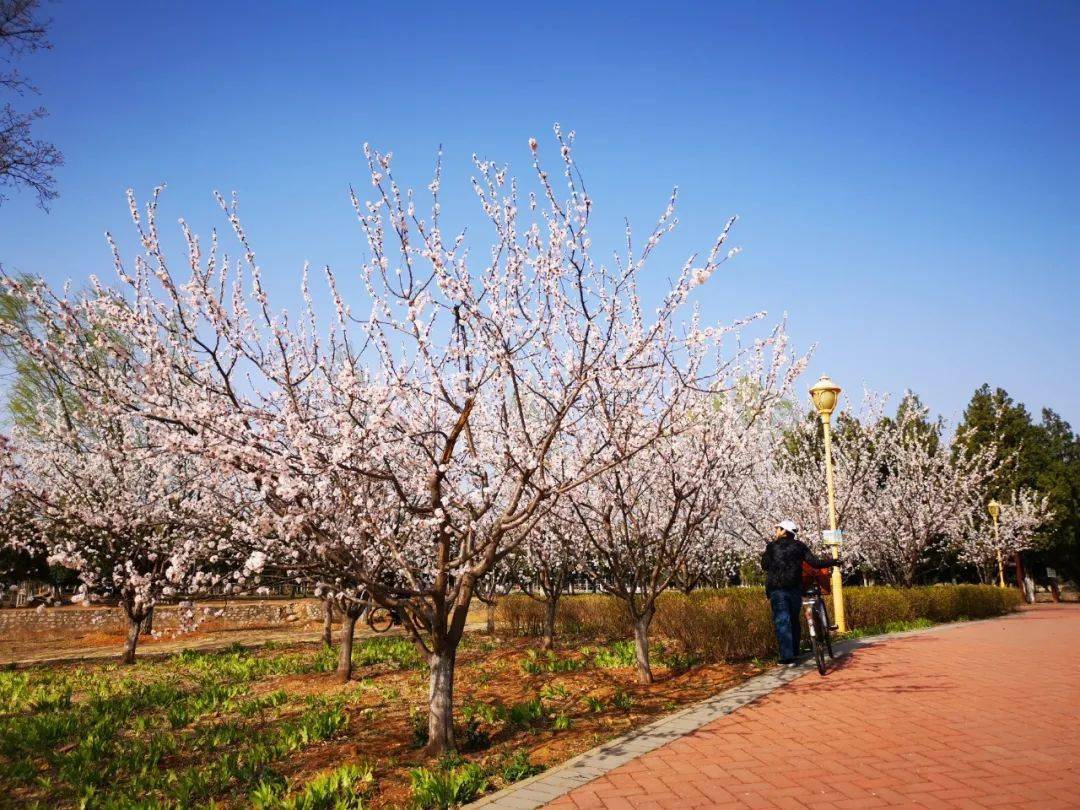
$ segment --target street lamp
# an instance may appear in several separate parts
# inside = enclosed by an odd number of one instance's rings
[[[993,521],[998,568],[999,568],[999,587],[1005,588],[1003,572],[1003,562],[1000,544],[1000,540],[998,524],[1001,506],[995,499],[992,499],[987,507],[989,513]]]
[[[839,559],[840,536],[837,527],[834,487],[834,478],[831,447],[831,434],[830,417],[836,406],[841,389],[824,374],[810,389],[812,401],[820,416],[824,432],[827,488],[830,527],[831,531],[826,543],[831,549],[834,559]],[[831,585],[835,618],[838,630],[846,633],[846,623],[840,566],[836,566],[832,568]]]

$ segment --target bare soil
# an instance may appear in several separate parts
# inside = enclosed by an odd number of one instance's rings
[[[655,666],[656,682],[649,686],[638,685],[634,668],[598,669],[531,675],[524,673],[519,664],[535,646],[534,640],[496,639],[478,634],[466,638],[458,663],[455,700],[459,713],[468,703],[507,707],[537,698],[546,686],[547,694],[565,688],[567,697],[544,699],[545,719],[532,729],[513,728],[504,723],[482,727],[491,734],[491,745],[482,750],[462,751],[465,759],[495,766],[520,750],[528,751],[532,763],[551,768],[591,748],[689,704],[696,703],[761,673],[765,667],[755,664],[707,664],[679,673]],[[409,799],[409,769],[431,765],[414,740],[411,713],[423,711],[427,689],[426,671],[396,671],[381,666],[358,669],[349,685],[336,682],[334,674],[295,676],[262,682],[258,690],[284,689],[292,695],[317,695],[348,694],[352,706],[348,739],[311,747],[292,760],[283,770],[296,785],[322,771],[349,763],[370,763],[374,768],[377,788],[367,804],[374,809],[406,806]],[[618,691],[631,697],[630,709],[616,709],[610,701]],[[605,708],[593,714],[582,699],[586,696],[599,698]],[[555,730],[553,719],[561,714],[571,721],[569,729]],[[497,777],[491,789],[504,786]],[[568,651],[560,655],[578,657],[576,653]]]

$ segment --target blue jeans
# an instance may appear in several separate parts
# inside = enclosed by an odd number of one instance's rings
[[[779,658],[782,663],[794,660],[799,651],[801,632],[801,619],[800,615],[802,596],[800,589],[776,589],[769,594],[775,630],[779,648]]]

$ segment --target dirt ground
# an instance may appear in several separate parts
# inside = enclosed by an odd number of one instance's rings
[[[766,665],[758,663],[700,665],[678,673],[656,664],[654,685],[638,685],[633,667],[600,667],[587,640],[563,643],[552,660],[529,655],[536,647],[536,639],[502,638],[475,631],[466,635],[459,653],[455,693],[457,740],[464,759],[482,764],[491,776],[490,791],[503,787],[502,766],[519,751],[526,751],[532,764],[548,768],[678,708],[698,702],[760,673]],[[402,668],[390,662],[355,667],[353,678],[343,685],[333,671],[264,677],[249,684],[244,695],[254,697],[280,691],[287,693],[290,706],[301,706],[309,698],[342,698],[348,717],[347,731],[331,740],[310,744],[274,766],[294,788],[333,768],[348,764],[371,765],[376,780],[364,807],[389,809],[410,804],[410,769],[435,766],[423,753],[416,731],[426,725],[427,675],[425,667]],[[316,655],[319,643],[295,643],[252,651],[256,656]],[[118,673],[114,661],[49,664],[49,669],[77,668],[85,672]],[[157,678],[172,666],[167,658],[123,672]],[[214,797],[221,807],[247,807],[249,802],[244,789]],[[538,701],[542,711],[523,722],[510,719],[515,707]],[[571,671],[557,671],[549,662],[581,662]],[[469,715],[483,717],[470,736],[466,731]],[[199,643],[220,642],[220,636],[209,632]],[[161,650],[165,643],[148,644],[144,650]],[[234,632],[230,639],[246,637],[248,631]],[[214,723],[226,719],[212,716],[203,722]],[[162,762],[167,769],[184,764]],[[88,641],[114,642],[110,637]],[[170,643],[194,643],[190,638]]]
[[[466,760],[496,765],[519,751],[527,751],[531,762],[549,768],[658,717],[703,700],[763,672],[766,665],[753,663],[700,665],[680,674],[660,666],[655,667],[656,683],[646,686],[638,685],[634,668],[589,668],[574,672],[526,674],[520,666],[536,640],[494,638],[475,632],[467,637],[459,657],[455,701],[459,717],[466,707],[479,705],[508,707],[543,696],[545,717],[531,728],[515,728],[503,721],[481,727],[490,737],[490,745],[480,750],[463,750]],[[425,671],[393,671],[378,666],[359,669],[349,684],[336,683],[334,674],[297,676],[263,682],[257,690],[283,689],[294,695],[348,695],[351,709],[348,739],[311,748],[290,762],[285,772],[297,784],[326,769],[353,762],[373,764],[377,788],[365,805],[374,808],[405,807],[409,801],[409,769],[431,765],[415,742],[413,714],[426,702],[427,680]],[[592,711],[585,701],[586,696],[603,702],[603,710]],[[569,645],[558,657],[578,658],[581,654]],[[553,720],[559,715],[569,720],[569,728],[557,729]],[[626,708],[617,708],[612,701],[621,692]],[[496,777],[491,789],[504,786]]]

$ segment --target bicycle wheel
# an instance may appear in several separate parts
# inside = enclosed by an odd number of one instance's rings
[[[812,639],[814,655],[818,670],[820,675],[824,676],[826,674],[825,653],[825,641],[827,637],[827,627],[822,626],[820,611],[814,609],[812,619],[814,623],[814,631]]]
[[[367,617],[367,623],[372,630],[377,633],[382,633],[388,631],[393,624],[393,618],[391,612],[387,609],[383,607],[374,607],[369,610]]]
[[[831,633],[829,629],[830,625],[824,602],[818,600],[816,609],[819,614],[818,618],[820,626],[824,629],[820,631],[827,652],[830,659],[835,658],[831,641]]]

